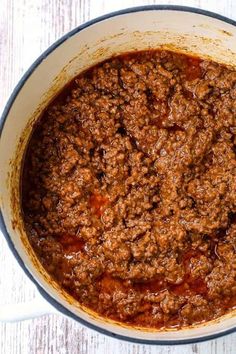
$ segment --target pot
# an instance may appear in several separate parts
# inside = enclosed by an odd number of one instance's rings
[[[144,343],[163,344],[191,343],[220,336],[236,330],[236,311],[232,311],[221,318],[196,326],[175,330],[161,330],[147,329],[127,326],[108,319],[103,318],[82,306],[60,288],[49,276],[42,267],[35,255],[26,236],[21,215],[20,202],[20,181],[21,165],[27,142],[30,136],[35,121],[54,96],[59,91],[75,76],[85,69],[114,55],[130,51],[157,48],[169,49],[194,54],[223,63],[236,66],[236,22],[213,13],[191,8],[179,6],[147,6],[128,9],[109,14],[91,21],[71,31],[56,42],[34,62],[15,88],[6,106],[0,121],[1,138],[0,143],[0,194],[1,216],[1,230],[19,264],[36,285],[42,297],[30,304],[12,305],[0,309],[0,320],[17,320],[39,315],[50,312],[58,311],[87,326],[109,335],[122,339]]]

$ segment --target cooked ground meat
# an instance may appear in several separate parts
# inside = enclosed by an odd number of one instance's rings
[[[50,104],[37,124],[29,143],[24,164],[22,182],[22,209],[27,234],[36,253],[46,270],[71,294],[82,304],[107,317],[130,324],[158,328],[180,327],[209,320],[220,316],[236,306],[236,70],[216,63],[168,51],[160,50],[133,53],[112,58],[82,73]]]

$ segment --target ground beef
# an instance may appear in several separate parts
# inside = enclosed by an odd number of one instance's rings
[[[22,178],[22,207],[25,226],[30,242],[43,265],[59,284],[84,305],[107,317],[130,324],[158,328],[180,327],[205,321],[218,317],[236,306],[236,120],[236,70],[216,63],[185,55],[162,50],[134,53],[112,58],[82,73],[51,103],[37,123],[27,149]]]

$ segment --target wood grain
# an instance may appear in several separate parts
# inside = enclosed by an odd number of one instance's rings
[[[150,4],[177,4],[203,8],[220,13],[226,16],[236,19],[236,0],[197,0],[175,1],[167,0],[163,1],[123,0],[0,0],[0,110],[2,110],[13,88],[23,73],[44,49],[69,30],[90,19],[108,12],[127,7]],[[35,319],[13,324],[0,324],[0,354],[52,354],[56,353],[63,354],[69,353],[90,354],[160,354],[236,354],[236,334],[203,343],[183,346],[147,346],[128,343],[111,339],[86,328],[72,320],[59,315],[50,315]],[[0,303],[16,303],[30,300],[38,295],[35,288],[20,268],[8,248],[2,235],[0,235]]]

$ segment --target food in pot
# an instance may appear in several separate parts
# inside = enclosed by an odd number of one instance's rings
[[[112,58],[82,73],[51,103],[37,123],[29,143],[22,174],[22,209],[27,234],[35,252],[45,268],[61,286],[82,304],[103,316],[129,324],[145,327],[162,328],[181,327],[207,321],[220,316],[236,306],[236,123],[236,70],[214,62],[164,50],[154,50],[128,54]]]

